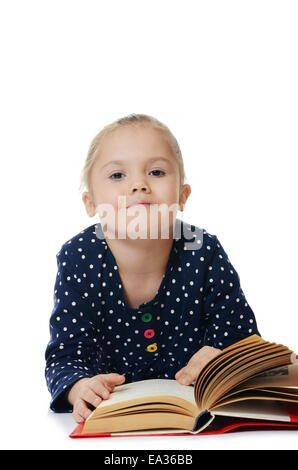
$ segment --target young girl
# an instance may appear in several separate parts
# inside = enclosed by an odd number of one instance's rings
[[[162,207],[175,207],[182,212],[191,191],[190,185],[186,184],[182,157],[177,141],[167,126],[151,116],[141,114],[127,116],[105,127],[92,141],[82,174],[82,183],[86,190],[82,196],[88,216],[92,217],[104,207],[108,215],[104,231],[101,223],[91,225],[64,243],[57,255],[58,270],[54,294],[54,306],[50,320],[50,339],[46,351],[46,380],[52,399],[50,406],[53,411],[72,411],[76,422],[84,420],[101,401],[108,398],[116,385],[152,378],[175,379],[182,384],[189,385],[194,381],[202,367],[222,349],[249,335],[259,334],[254,315],[241,289],[239,277],[217,237],[200,228],[177,219],[175,209],[172,218],[168,214],[163,220],[169,230],[167,237],[162,236],[160,216],[152,220],[151,210]],[[138,219],[141,236],[136,236],[134,223],[137,208],[141,214]],[[117,217],[113,225],[112,220],[123,202],[121,217]],[[149,236],[149,230],[156,228],[157,236]],[[180,229],[178,238],[174,229]]]

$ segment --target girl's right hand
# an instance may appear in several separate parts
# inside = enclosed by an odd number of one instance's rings
[[[70,389],[67,396],[68,401],[73,405],[73,412],[72,414],[76,422],[80,423],[86,419],[92,412],[89,406],[91,405],[96,408],[103,399],[108,399],[115,386],[121,384],[125,381],[125,376],[117,373],[110,373],[108,374],[100,374],[90,378],[84,378],[77,381]]]

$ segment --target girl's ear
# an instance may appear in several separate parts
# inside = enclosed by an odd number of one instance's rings
[[[86,211],[89,216],[91,217],[95,216],[96,212],[96,210],[91,194],[88,192],[84,192],[82,195],[82,199],[85,206]]]
[[[188,198],[191,193],[191,188],[189,184],[184,184],[181,189],[180,193],[179,202],[180,211],[184,211],[184,207]]]

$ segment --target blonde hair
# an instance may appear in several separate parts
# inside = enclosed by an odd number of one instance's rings
[[[184,163],[179,145],[175,137],[167,126],[152,116],[144,114],[131,114],[122,118],[118,119],[110,124],[105,126],[92,140],[89,149],[81,175],[79,190],[83,190],[90,191],[90,175],[93,164],[95,161],[101,142],[105,136],[109,133],[122,126],[131,125],[136,125],[144,123],[150,124],[154,128],[162,131],[167,139],[172,149],[178,163],[180,172],[180,185],[184,184],[186,177],[184,169]]]

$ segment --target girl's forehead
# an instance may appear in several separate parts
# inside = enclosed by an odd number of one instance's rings
[[[112,132],[107,134],[104,140],[114,143],[120,141],[127,141],[136,142],[140,141],[148,143],[149,142],[163,142],[166,140],[164,131],[157,129],[147,125],[143,126],[139,125],[135,126],[125,126],[114,129]]]
[[[144,127],[138,126],[125,126],[122,128],[117,128],[105,136],[99,146],[98,153],[106,160],[114,159],[115,155],[128,156],[148,155],[148,157],[152,157],[161,155],[161,153],[168,156],[173,153],[169,141],[166,137],[165,133],[160,130],[148,126]]]

